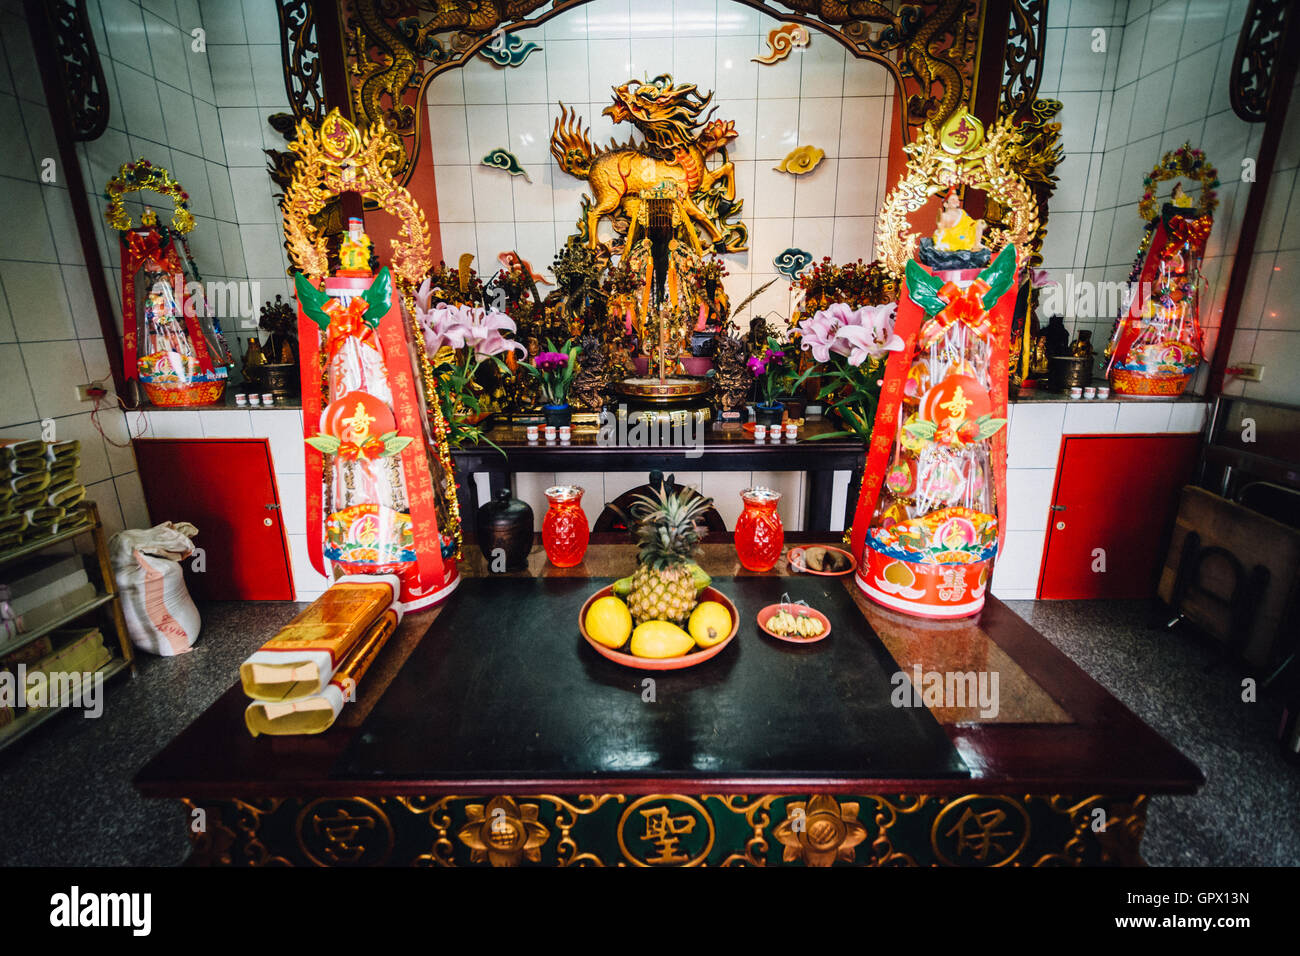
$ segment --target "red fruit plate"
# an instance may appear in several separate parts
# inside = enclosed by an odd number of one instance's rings
[[[778,603],[763,608],[757,615],[757,622],[760,628],[771,637],[794,644],[808,644],[822,640],[828,636],[831,630],[829,619],[821,612],[803,605]],[[795,635],[782,635],[768,628],[768,621],[783,609],[794,615],[811,617],[821,622],[823,629],[821,633],[812,637],[806,637]]]
[[[694,650],[684,655],[668,658],[645,658],[607,647],[594,640],[586,631],[585,621],[589,607],[595,600],[613,593],[612,586],[606,586],[589,597],[580,611],[579,628],[584,639],[600,655],[623,666],[643,670],[676,670],[694,666],[716,656],[735,638],[739,625],[738,612],[730,599],[712,587],[706,587],[696,595],[700,602],[713,601],[726,607],[731,616],[732,628],[727,637],[712,647]]]
[[[800,573],[823,576],[840,576],[852,573],[856,568],[857,563],[851,554],[843,549],[830,546],[798,546],[790,549],[787,553],[788,564],[791,569]],[[834,551],[839,553],[849,560],[849,565],[846,569],[839,571],[819,571],[808,568],[804,561],[804,554],[808,547],[822,547],[827,551]]]

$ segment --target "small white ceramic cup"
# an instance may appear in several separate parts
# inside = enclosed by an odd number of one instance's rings
[[[1082,397],[1082,387],[1071,387],[1069,392],[1070,398],[1076,400]]]
[[[260,406],[260,396],[255,393],[250,393],[248,396],[248,404],[252,406]]]
[[[754,434],[755,441],[765,441],[767,434],[767,425],[759,423],[755,425]]]
[[[793,440],[797,438],[797,425],[794,423],[787,423],[785,427],[785,436],[787,440]]]
[[[561,425],[558,430],[560,440],[566,442],[571,440],[571,426],[567,425]]]
[[[1108,399],[1110,391],[1109,386],[1099,386],[1096,391],[1097,398],[1102,399]]]
[[[556,441],[557,435],[557,427],[548,424],[545,428],[545,438],[547,442],[552,442]]]
[[[539,429],[537,425],[528,425],[526,428],[526,436],[528,441],[535,442],[539,439]]]
[[[1083,389],[1083,397],[1086,399],[1091,400],[1096,398],[1097,392],[1096,388],[1090,386]]]
[[[273,393],[263,393],[261,396],[262,404],[266,406],[273,406],[275,403],[275,397]]]
[[[237,393],[235,398],[237,406],[244,407],[248,406],[248,399],[246,394],[241,392],[242,393]]]

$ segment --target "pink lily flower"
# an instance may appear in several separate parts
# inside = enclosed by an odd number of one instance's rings
[[[424,335],[426,351],[432,357],[445,347],[455,350],[464,347],[466,343],[467,331],[457,307],[441,304],[434,308],[425,310],[417,307],[416,317]]]

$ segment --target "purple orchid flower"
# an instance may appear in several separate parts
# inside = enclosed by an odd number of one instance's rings
[[[569,357],[566,353],[558,352],[543,352],[538,354],[534,360],[534,364],[539,370],[548,372],[557,371],[565,367],[568,363]]]

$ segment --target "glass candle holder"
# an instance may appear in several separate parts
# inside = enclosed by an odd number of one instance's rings
[[[784,530],[777,508],[781,496],[779,492],[763,487],[755,487],[741,493],[744,508],[735,525],[735,545],[740,562],[747,569],[753,571],[766,571],[774,567],[781,555],[784,541]]]
[[[587,519],[581,505],[581,500],[584,490],[577,486],[553,486],[543,492],[550,504],[543,520],[542,535],[544,548],[551,564],[557,567],[564,568],[576,566],[582,561],[589,542],[589,529]]]

